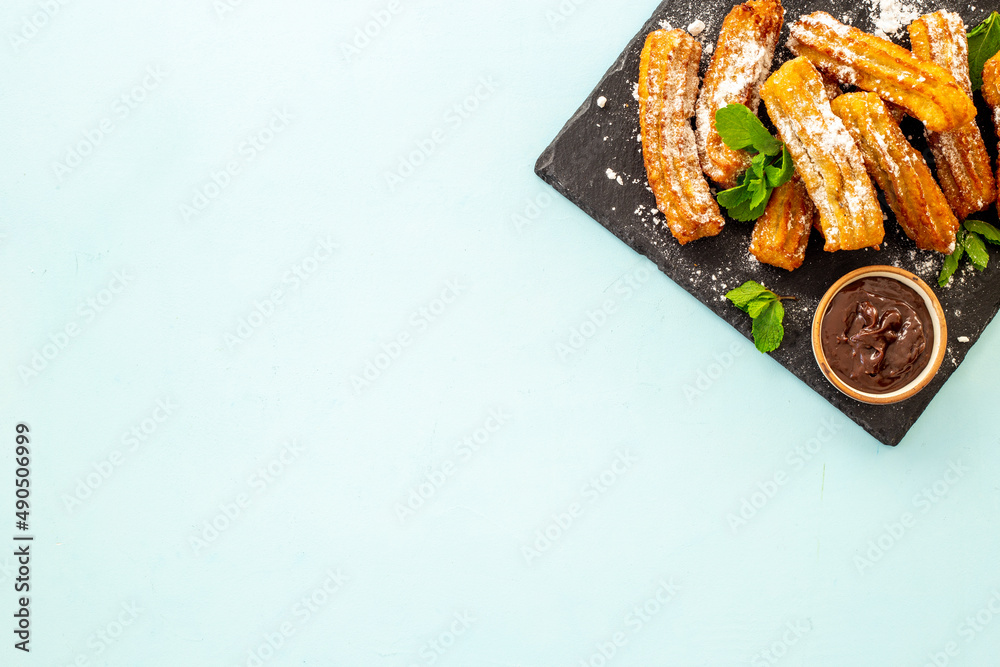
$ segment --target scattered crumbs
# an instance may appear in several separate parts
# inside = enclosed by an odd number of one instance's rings
[[[638,143],[642,143],[642,138],[641,134],[637,134],[636,137],[636,139]]]
[[[607,98],[604,96],[600,96],[596,101],[597,106],[601,108],[604,108],[607,102]]]
[[[663,19],[659,21],[659,25],[661,29],[666,30],[672,30],[672,26],[669,22],[664,19]]]
[[[607,177],[609,180],[613,180],[617,178],[618,176],[619,175],[610,168],[607,168],[606,173]]]
[[[689,25],[687,29],[689,33],[693,36],[697,37],[704,31],[706,26],[705,23],[700,20],[695,20]]]
[[[713,53],[714,49],[714,43],[710,42],[706,44],[705,45],[703,49],[703,53],[707,55],[711,55]]]
[[[615,180],[616,180],[619,185],[624,185],[623,179],[622,179],[621,175],[617,175]]]
[[[608,136],[604,136],[603,139],[603,141],[607,141],[609,138]]]
[[[956,317],[960,317],[962,313],[961,314],[961,310],[956,309],[955,311],[955,315]]]
[[[966,336],[961,336],[957,338],[957,341],[961,343],[968,343],[970,342],[970,338]]]
[[[637,82],[633,84],[633,92],[632,90],[633,98],[637,101],[639,101],[639,87],[638,82]]]
[[[654,215],[658,214],[659,212],[658,208],[654,208],[656,207],[652,208],[650,212]],[[699,273],[700,275],[700,270]]]

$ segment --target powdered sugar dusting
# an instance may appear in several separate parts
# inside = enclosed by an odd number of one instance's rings
[[[920,16],[921,10],[915,5],[899,0],[868,0],[876,28],[875,34],[886,38],[898,36],[904,28]]]

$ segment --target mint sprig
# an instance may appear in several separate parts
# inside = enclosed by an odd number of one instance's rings
[[[796,297],[782,297],[777,295],[758,283],[751,280],[728,292],[725,296],[737,307],[752,317],[752,333],[756,348],[763,353],[772,352],[780,346],[784,335],[783,322],[785,311],[781,301]]]
[[[939,287],[944,287],[948,285],[950,279],[958,268],[963,257],[967,256],[970,262],[979,272],[986,269],[990,258],[985,242],[1000,245],[1000,230],[988,223],[977,220],[966,220],[957,233],[955,249],[952,254],[945,258],[938,280]]]
[[[771,135],[761,122],[745,105],[731,104],[716,111],[716,128],[724,143],[733,150],[743,150],[754,154],[750,166],[741,176],[737,186],[718,193],[717,202],[726,209],[730,217],[739,221],[754,221],[763,214],[773,189],[789,181],[794,173],[794,165],[790,154],[783,143]]]
[[[1000,50],[1000,14],[994,10],[985,20],[968,33],[968,48],[970,77],[973,91],[979,90],[983,83],[982,75],[986,61],[988,60]]]

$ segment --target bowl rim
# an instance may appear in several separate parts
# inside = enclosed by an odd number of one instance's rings
[[[931,287],[915,273],[893,266],[885,265],[871,265],[850,271],[832,284],[821,299],[814,314],[812,326],[812,345],[815,358],[825,378],[844,394],[864,403],[882,405],[903,401],[917,394],[935,377],[943,361],[947,347],[947,322],[939,300]],[[821,343],[821,324],[831,300],[845,286],[863,277],[887,277],[892,278],[913,289],[922,297],[928,310],[932,315],[932,326],[935,337],[931,359],[919,375],[906,385],[889,393],[875,394],[857,390],[840,379],[827,362]]]

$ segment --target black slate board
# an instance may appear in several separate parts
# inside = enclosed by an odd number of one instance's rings
[[[699,40],[713,47],[723,18],[736,3],[732,0],[708,0],[685,3],[669,0],[661,4],[535,164],[535,173],[636,251],[652,260],[664,273],[749,338],[751,320],[723,298],[726,291],[748,280],[757,280],[779,294],[798,296],[798,301],[786,301],[785,340],[771,356],[885,445],[897,445],[966,355],[1000,307],[1000,252],[992,248],[993,265],[980,275],[965,262],[948,288],[937,289],[936,278],[944,256],[930,251],[921,251],[905,236],[887,208],[886,238],[881,250],[827,253],[822,250],[822,239],[814,231],[803,267],[791,273],[759,263],[747,254],[752,224],[729,220],[720,236],[698,240],[682,248],[671,236],[661,216],[650,213],[656,203],[648,187],[642,159],[637,108],[633,94],[644,35],[667,24],[683,28],[698,18],[707,25]],[[842,395],[822,375],[814,359],[810,339],[811,320],[820,297],[835,280],[852,269],[873,264],[889,264],[915,272],[935,288],[947,317],[949,338],[946,357],[936,378],[917,396],[892,406],[869,406]],[[870,0],[819,2],[812,0],[787,0],[786,23],[779,45],[787,39],[787,26],[802,14],[822,9],[868,32],[875,31]],[[987,16],[987,10],[970,10],[947,0],[927,6],[925,13],[941,9],[957,11],[971,28]],[[992,156],[996,157],[996,141],[987,109],[976,94],[980,125]],[[932,165],[919,123],[908,120],[903,128]],[[775,67],[792,56],[782,45],[775,56]],[[974,217],[997,224],[996,209]],[[905,27],[893,40],[908,47]],[[595,104],[600,95],[608,98],[604,109]],[[705,48],[702,75],[710,57]],[[607,176],[609,168],[622,182]]]

